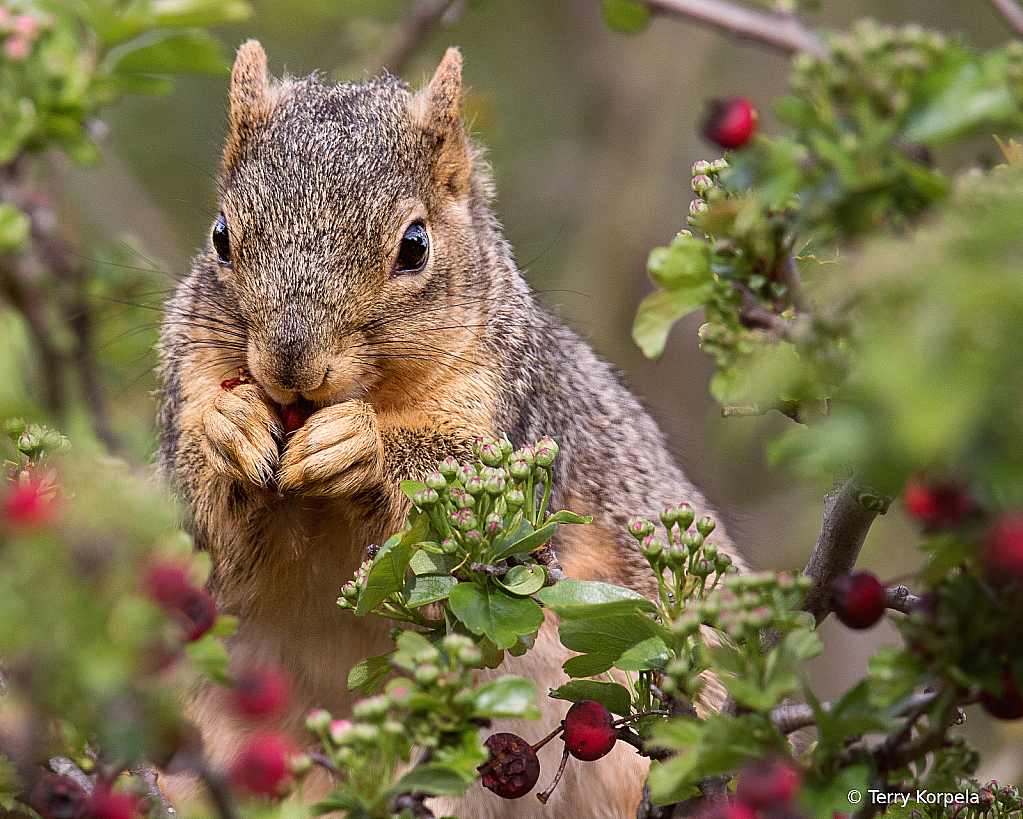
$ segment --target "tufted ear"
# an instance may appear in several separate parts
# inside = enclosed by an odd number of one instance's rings
[[[462,58],[458,49],[452,47],[447,50],[442,61],[429,84],[415,95],[412,108],[414,121],[421,131],[430,152],[435,182],[454,193],[459,193],[467,189],[473,166],[473,154],[459,108],[462,92],[462,82],[461,78]]]
[[[272,106],[272,94],[266,54],[258,41],[249,39],[239,49],[231,75],[229,99],[229,133],[223,156],[223,171],[226,177],[237,165],[247,143],[255,132],[266,123]]]

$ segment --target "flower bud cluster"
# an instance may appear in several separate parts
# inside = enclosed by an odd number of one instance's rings
[[[20,417],[6,420],[3,427],[4,434],[14,442],[20,459],[25,458],[21,463],[11,463],[7,465],[16,467],[36,465],[47,457],[65,452],[70,448],[70,441],[57,431],[35,423],[27,423]]]
[[[473,720],[474,701],[473,672],[484,664],[480,651],[469,637],[451,633],[434,645],[418,633],[404,632],[398,637],[398,647],[391,659],[391,665],[403,675],[388,682],[383,692],[364,697],[354,704],[350,719],[338,719],[322,709],[313,710],[307,717],[307,728],[317,735],[337,768],[357,789],[378,787],[382,778],[385,782],[400,763],[409,761],[413,746],[437,749],[443,740],[449,743],[451,734],[465,734],[464,747],[471,747],[468,740],[476,738],[478,727]],[[486,761],[486,752],[480,748],[478,765]]]
[[[715,521],[707,515],[696,521],[696,513],[690,504],[684,503],[677,506],[665,505],[658,515],[666,533],[666,540],[657,534],[655,524],[640,516],[632,516],[627,523],[628,530],[638,542],[640,550],[652,568],[658,580],[661,606],[667,619],[672,619],[681,611],[687,599],[693,596],[703,596],[717,584],[722,575],[735,571],[730,557],[707,540],[716,527]]]
[[[0,40],[3,44],[3,55],[12,62],[22,62],[29,56],[35,43],[43,32],[53,25],[53,19],[51,15],[39,15],[27,13],[14,13],[5,6],[0,6]]]
[[[357,607],[360,594],[364,590],[366,582],[366,578],[372,565],[372,561],[364,561],[356,571],[352,580],[345,583],[341,589],[341,594],[337,601],[338,606],[342,609],[353,610]]]
[[[692,166],[692,190],[696,197],[691,204],[687,220],[690,225],[702,229],[706,215],[710,209],[710,203],[724,200],[727,196],[725,190],[720,186],[719,177],[722,172],[728,168],[727,160],[720,158],[713,161],[699,160]]]

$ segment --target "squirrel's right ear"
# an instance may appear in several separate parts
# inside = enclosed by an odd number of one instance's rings
[[[243,152],[245,145],[254,133],[266,123],[272,104],[271,86],[266,54],[258,41],[250,39],[239,48],[232,72],[229,99],[229,133],[223,156],[223,169],[226,175],[234,169]]]
[[[417,92],[413,102],[413,118],[421,131],[432,155],[431,160],[436,181],[454,193],[460,192],[466,189],[472,173],[473,156],[466,129],[459,111],[462,88],[461,74],[462,58],[458,48],[448,48],[429,85]]]

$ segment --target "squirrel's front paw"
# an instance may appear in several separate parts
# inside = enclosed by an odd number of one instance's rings
[[[271,486],[279,460],[280,445],[283,435],[279,418],[266,401],[261,389],[253,384],[242,384],[230,390],[224,390],[217,397],[213,406],[202,415],[205,434],[202,445],[204,455],[213,469],[220,474],[241,482],[251,483],[260,486]]]
[[[348,496],[381,482],[383,478],[383,447],[374,410],[364,402],[353,400],[323,408],[314,413],[290,438],[282,456],[278,484],[282,490],[317,496],[334,497]]]

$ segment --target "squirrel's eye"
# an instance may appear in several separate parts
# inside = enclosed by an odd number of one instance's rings
[[[214,224],[212,231],[212,242],[219,261],[223,264],[227,264],[231,263],[231,253],[229,236],[225,216],[220,214]]]
[[[399,245],[397,257],[394,266],[394,273],[408,273],[417,272],[425,266],[428,257],[429,245],[429,238],[425,226],[420,222],[414,222],[406,230]]]

